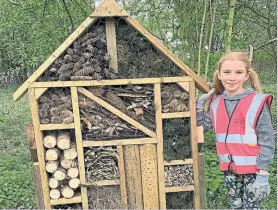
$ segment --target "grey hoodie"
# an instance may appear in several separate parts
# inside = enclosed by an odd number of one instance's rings
[[[260,149],[259,154],[257,157],[256,166],[259,169],[268,171],[270,166],[273,161],[274,156],[275,148],[274,132],[272,124],[271,115],[268,107],[265,103],[264,106],[257,121],[256,132],[258,140],[258,144],[260,145]],[[227,109],[229,116],[230,116],[239,100],[254,92],[254,90],[250,88],[244,90],[244,92],[231,97],[227,96],[224,90],[223,95]],[[200,126],[202,125],[204,129],[204,132],[212,128],[212,125],[209,112],[201,111],[197,113],[197,125]]]

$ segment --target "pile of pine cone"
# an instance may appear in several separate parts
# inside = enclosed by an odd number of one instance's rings
[[[182,187],[190,185],[194,185],[193,174],[193,165],[191,164],[185,164],[187,165],[168,166],[167,165],[164,169],[165,177],[165,186],[168,187]]]
[[[40,123],[43,124],[47,124],[51,123],[56,124],[65,124],[72,123],[74,120],[72,109],[71,92],[67,89],[57,88],[53,88],[41,96],[38,101],[39,111]]]

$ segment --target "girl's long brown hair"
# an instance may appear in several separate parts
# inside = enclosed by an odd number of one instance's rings
[[[223,62],[227,60],[235,60],[244,62],[246,69],[247,72],[249,76],[248,82],[249,81],[251,86],[254,90],[258,92],[262,92],[261,87],[261,85],[257,74],[251,67],[251,63],[249,59],[247,54],[242,52],[228,52],[227,54],[221,57],[217,65],[217,68],[215,72],[214,71],[213,83],[215,87],[215,95],[218,95],[223,93],[225,89],[224,88],[221,81],[218,79],[218,75],[220,72],[221,67]]]

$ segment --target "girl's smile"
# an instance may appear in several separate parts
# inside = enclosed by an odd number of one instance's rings
[[[243,84],[249,77],[247,73],[246,67],[244,62],[236,60],[227,60],[222,63],[221,68],[219,71],[218,77],[221,81],[225,89],[227,95],[229,96],[233,96],[240,93],[244,92]]]

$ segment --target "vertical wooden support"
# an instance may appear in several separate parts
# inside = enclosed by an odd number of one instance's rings
[[[81,127],[79,110],[78,97],[77,88],[75,87],[71,87],[72,104],[73,108],[74,119],[75,129],[76,144],[77,148],[78,158],[78,163],[80,178],[81,183],[84,184],[86,183],[85,171],[84,158],[83,147],[82,142],[82,138]],[[85,187],[81,187],[81,189],[82,205],[83,209],[89,209],[88,203],[87,188]]]
[[[207,209],[206,191],[205,176],[205,160],[204,155],[203,153],[199,153],[199,160],[198,158],[199,164],[199,177],[200,193],[200,208],[203,209]]]
[[[128,145],[124,146],[124,162],[125,166],[126,182],[127,196],[128,194],[127,200],[128,204],[128,208],[133,209],[143,209],[143,205],[142,184],[142,180],[141,171],[139,146],[137,145]]]
[[[42,188],[45,209],[51,209],[50,202],[49,192],[48,181],[47,173],[45,169],[44,149],[43,144],[43,134],[40,130],[39,128],[40,126],[40,122],[38,112],[38,104],[36,100],[35,88],[31,88],[27,90],[29,91],[29,97],[30,105],[32,116],[33,123],[35,136],[37,148],[38,159],[40,171]]]
[[[139,146],[140,148],[141,165],[142,179],[143,200],[144,202],[144,209],[159,209],[159,205],[158,186],[157,160],[156,145],[154,144],[145,144]]]
[[[117,53],[116,40],[116,35],[115,22],[113,18],[106,18],[105,20],[106,30],[107,48],[108,53],[110,57],[109,65],[110,69],[114,69],[112,70],[117,73],[118,71]]]
[[[123,149],[122,145],[118,145],[120,146],[117,146],[117,149],[119,157],[119,162],[118,164],[120,176],[120,182],[121,198],[122,209],[127,209],[127,195],[126,184],[125,171],[124,162]]]
[[[40,172],[40,168],[38,162],[34,162],[36,163],[33,163],[33,172],[34,184],[36,200],[37,205],[37,209],[45,209],[44,202],[43,190],[42,185]]]
[[[164,165],[163,146],[163,128],[162,115],[161,96],[161,85],[159,84],[154,84],[154,91],[155,95],[154,96],[155,100],[156,116],[156,125],[157,145],[157,153],[158,173],[159,193],[160,206],[159,210],[160,209],[166,209],[166,203],[165,184]]]
[[[195,88],[195,84],[194,82],[190,82],[189,87],[190,91],[189,92],[189,103],[191,115],[191,120],[190,124],[191,128],[191,145],[193,162],[194,178],[194,208],[196,209],[200,209],[200,197],[199,180],[198,161],[198,150],[197,135],[196,112],[196,105]]]

